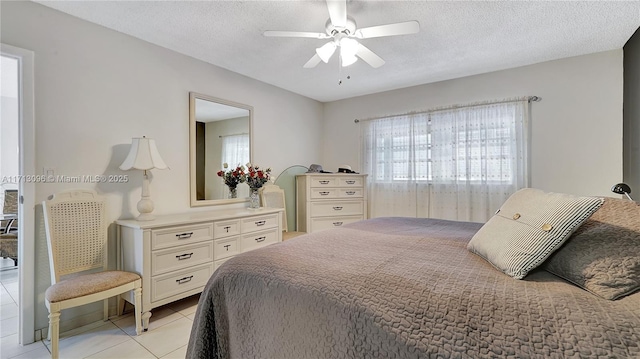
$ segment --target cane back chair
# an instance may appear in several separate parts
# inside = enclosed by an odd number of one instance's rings
[[[49,337],[51,341],[51,358],[58,358],[59,322],[61,310],[103,300],[104,312],[104,320],[108,320],[108,298],[134,290],[136,333],[140,334],[142,330],[141,321],[141,278],[138,274],[130,272],[107,270],[108,237],[107,232],[106,201],[93,190],[71,190],[55,194],[51,199],[43,201],[44,215],[52,284],[45,293],[45,303],[49,313]]]

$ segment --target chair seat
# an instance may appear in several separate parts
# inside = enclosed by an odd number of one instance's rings
[[[299,236],[307,234],[306,232],[301,232],[293,231],[291,232],[283,232],[283,241],[285,241],[293,238]]]
[[[46,300],[51,303],[59,302],[92,294],[97,293],[142,279],[139,275],[135,273],[122,271],[103,271],[105,272],[94,273],[83,275],[65,280],[57,283],[51,286],[46,290],[45,295]]]

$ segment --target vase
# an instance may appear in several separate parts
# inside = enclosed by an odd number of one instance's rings
[[[229,199],[233,199],[237,198],[237,188],[235,187],[231,188],[230,186],[228,196]]]
[[[250,188],[250,199],[249,208],[252,209],[259,209],[260,207],[260,200],[258,190],[258,188]]]

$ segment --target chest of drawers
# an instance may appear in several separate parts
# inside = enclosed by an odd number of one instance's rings
[[[367,206],[366,175],[360,174],[308,174],[296,175],[296,196],[297,204],[296,208],[297,230],[310,233],[337,227],[367,218]]]
[[[237,254],[282,241],[282,209],[263,208],[259,210],[232,209],[163,216],[157,217],[154,221],[116,220],[121,248],[120,267],[124,270],[135,272],[141,275],[143,286],[142,297],[143,327],[147,328],[152,309],[157,307],[201,292],[209,278],[220,265]],[[133,298],[123,297],[133,303]]]

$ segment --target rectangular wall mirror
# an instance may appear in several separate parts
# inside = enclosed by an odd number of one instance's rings
[[[243,202],[248,200],[249,190],[247,184],[240,184],[237,188],[237,198],[231,198],[228,187],[224,183],[223,179],[217,175],[218,171],[223,170],[223,164],[227,162],[230,168],[251,162],[252,154],[252,125],[253,107],[201,94],[191,92],[189,97],[190,109],[189,119],[190,139],[190,185],[191,207]]]

